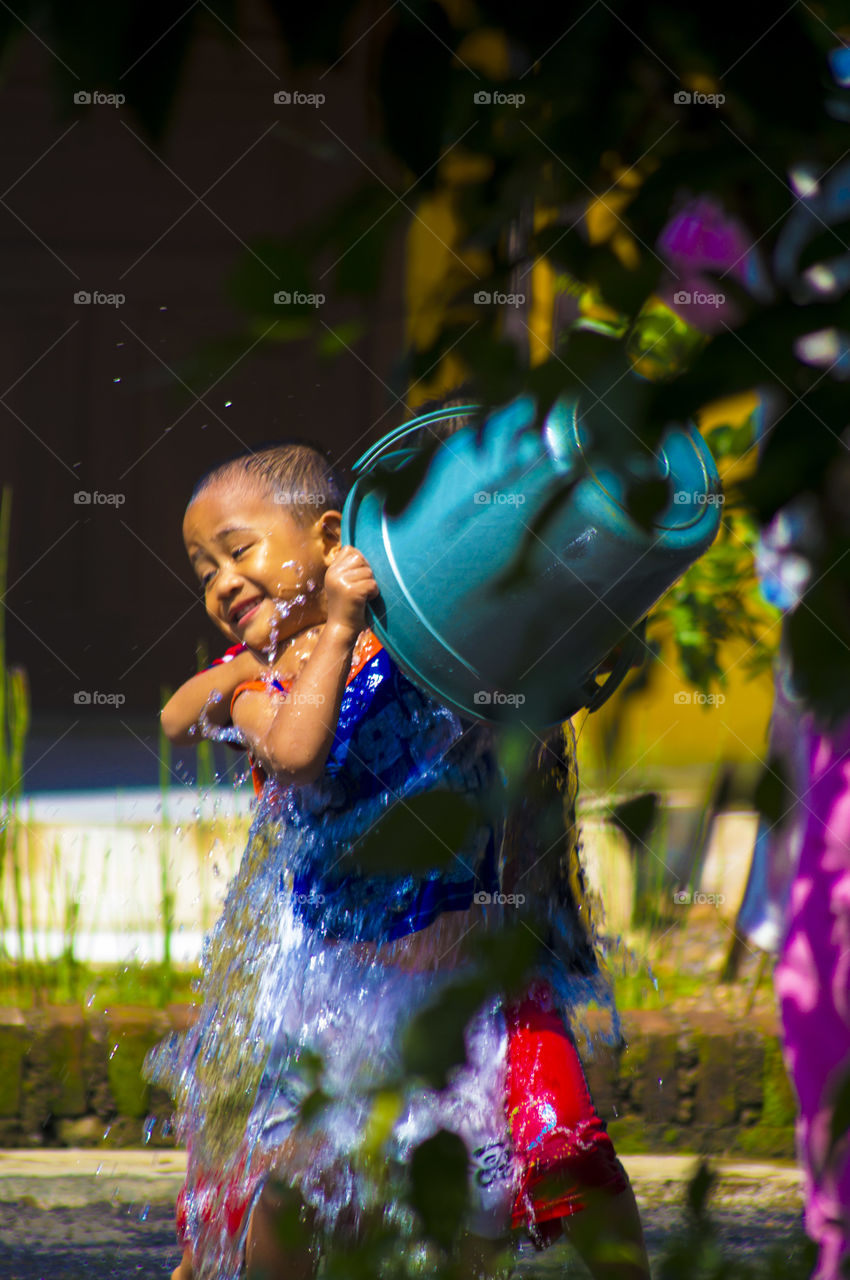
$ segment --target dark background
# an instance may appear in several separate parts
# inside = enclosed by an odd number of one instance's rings
[[[27,754],[26,788],[154,782],[159,688],[178,684],[194,671],[197,640],[220,652],[223,640],[207,620],[183,550],[179,525],[194,480],[216,460],[289,434],[317,440],[343,468],[404,415],[393,370],[402,348],[401,242],[358,347],[328,364],[303,341],[250,348],[252,338],[233,339],[245,322],[227,296],[227,278],[249,240],[286,231],[320,213],[376,163],[370,138],[367,42],[356,44],[324,78],[290,75],[267,11],[257,6],[243,15],[238,41],[228,41],[211,14],[203,22],[164,142],[156,150],[127,107],[62,105],[51,83],[53,54],[27,34],[9,61],[0,93],[1,227],[3,271],[0,355],[0,479],[13,487],[6,658],[28,669],[35,717]],[[273,103],[275,91],[295,88],[327,95],[323,109]],[[73,704],[78,689],[122,694],[126,700],[118,711]],[[76,305],[77,290],[125,294],[124,305]],[[75,504],[78,491],[123,495],[123,504]],[[329,295],[320,318],[332,327],[346,318]],[[268,271],[269,293],[288,284]]]

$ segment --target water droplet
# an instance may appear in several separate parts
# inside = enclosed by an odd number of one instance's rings
[[[118,1044],[116,1043],[113,1047],[109,1055],[110,1061],[114,1056],[118,1049]]]
[[[146,1144],[150,1142],[156,1124],[156,1120],[153,1116],[146,1120],[144,1127],[144,1140]]]
[[[108,1125],[105,1130],[103,1134],[103,1142],[107,1139],[111,1129],[111,1125]]]
[[[120,383],[122,378],[118,377],[113,377],[113,383]]]
[[[658,1086],[660,1090],[663,1086],[663,1080],[662,1078],[658,1078]]]
[[[103,1163],[101,1162],[97,1167],[95,1171],[95,1176],[99,1176],[103,1169]]]
[[[224,407],[231,407],[232,403],[233,402],[229,400],[224,403]]]
[[[150,1205],[146,1203],[139,1214],[139,1221],[144,1223],[147,1219],[149,1214],[150,1209]]]
[[[161,311],[165,311],[167,310],[167,306],[160,306],[159,310]]]
[[[96,993],[92,992],[87,998],[86,1003],[87,1008],[91,1008],[96,998]]]

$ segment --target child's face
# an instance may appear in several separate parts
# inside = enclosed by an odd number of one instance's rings
[[[203,588],[206,611],[218,628],[230,639],[273,658],[287,639],[328,618],[323,585],[326,570],[339,544],[340,512],[327,510],[309,524],[301,524],[260,485],[247,478],[240,484],[221,480],[208,488],[188,507],[183,524],[184,541],[194,569]]]

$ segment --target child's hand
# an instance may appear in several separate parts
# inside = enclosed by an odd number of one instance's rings
[[[333,560],[326,574],[324,584],[327,599],[328,623],[344,626],[356,637],[365,627],[365,606],[367,601],[380,593],[366,558],[354,546],[342,546],[335,552]]]

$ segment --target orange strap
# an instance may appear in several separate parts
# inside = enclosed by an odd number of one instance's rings
[[[245,691],[270,692],[273,687],[268,683],[260,679],[254,679],[245,681],[239,684],[234,691],[231,699],[230,708],[230,716],[232,721],[234,703],[240,694]],[[279,692],[277,689],[273,692]]]

